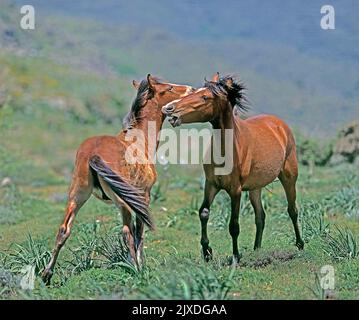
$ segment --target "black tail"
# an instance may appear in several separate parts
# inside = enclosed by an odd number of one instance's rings
[[[90,158],[89,164],[92,169],[105,181],[106,181],[112,190],[135,212],[136,216],[146,224],[150,229],[154,229],[154,224],[150,215],[149,209],[142,192],[127,182],[119,176],[114,172],[109,167],[100,157],[96,155]]]

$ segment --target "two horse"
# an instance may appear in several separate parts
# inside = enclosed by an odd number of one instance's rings
[[[97,136],[85,140],[77,151],[76,162],[66,208],[64,220],[59,229],[51,260],[41,276],[46,283],[50,281],[59,252],[70,235],[75,216],[92,194],[107,203],[114,203],[121,211],[123,219],[123,237],[128,248],[130,257],[137,267],[141,267],[145,224],[152,230],[154,225],[149,209],[150,191],[156,180],[156,172],[154,164],[149,160],[153,156],[148,152],[150,143],[144,134],[142,161],[133,163],[128,161],[126,152],[131,143],[125,137],[134,130],[148,131],[150,122],[155,123],[155,152],[159,135],[165,116],[169,116],[171,125],[177,126],[183,123],[210,122],[214,128],[221,131],[220,146],[212,138],[210,149],[220,148],[221,154],[225,153],[224,147],[225,130],[233,130],[233,168],[230,174],[222,175],[215,175],[216,163],[204,164],[206,178],[203,204],[199,210],[202,231],[201,242],[204,258],[208,261],[213,257],[207,234],[207,226],[211,204],[219,190],[224,189],[230,195],[232,212],[229,227],[233,245],[233,263],[238,262],[240,258],[237,241],[239,233],[239,214],[241,191],[249,191],[250,200],[255,212],[256,235],[254,249],[260,248],[265,221],[265,214],[261,201],[261,189],[278,177],[284,187],[288,202],[288,213],[293,223],[296,236],[296,245],[303,250],[304,243],[300,236],[297,220],[298,216],[296,205],[296,190],[295,186],[298,174],[295,143],[292,132],[282,120],[273,116],[263,115],[242,120],[235,114],[236,110],[245,110],[244,86],[239,82],[235,82],[230,76],[220,78],[217,73],[210,81],[206,81],[203,88],[195,90],[190,86],[165,83],[150,75],[140,83],[134,82],[137,94],[130,111],[124,121],[124,129],[116,136]],[[132,218],[131,212],[135,212],[135,222]]]

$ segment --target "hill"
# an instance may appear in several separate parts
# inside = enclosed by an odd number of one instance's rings
[[[175,82],[188,82],[199,87],[203,78],[217,71],[238,74],[247,84],[253,113],[273,113],[282,117],[292,125],[312,135],[323,137],[334,134],[341,124],[359,116],[358,100],[359,96],[359,80],[357,76],[359,68],[357,48],[352,45],[357,38],[355,14],[356,1],[334,2],[337,13],[337,29],[332,32],[323,31],[319,26],[320,17],[320,5],[318,1],[293,2],[279,6],[278,1],[263,4],[256,1],[228,1],[224,4],[209,0],[204,6],[192,1],[177,2],[157,1],[148,6],[146,1],[138,0],[130,2],[108,0],[98,3],[81,0],[74,3],[70,1],[32,1],[38,13],[38,28],[33,32],[25,32],[18,28],[18,6],[4,6],[1,15],[0,31],[2,47],[29,53],[38,57],[44,57],[66,64],[97,72],[105,77],[109,74],[127,78],[138,77],[150,72]]]

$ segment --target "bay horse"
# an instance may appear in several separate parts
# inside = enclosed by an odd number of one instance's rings
[[[137,94],[130,111],[125,118],[123,124],[124,129],[115,136],[96,136],[89,138],[82,143],[77,152],[75,166],[71,184],[69,190],[65,216],[57,234],[55,247],[50,261],[41,276],[45,283],[49,283],[52,276],[54,267],[60,251],[69,236],[74,219],[80,209],[92,194],[99,199],[109,203],[113,203],[120,209],[123,219],[123,238],[128,248],[130,257],[137,267],[140,267],[143,249],[144,225],[146,225],[151,229],[155,228],[149,211],[150,191],[156,180],[156,170],[153,162],[149,161],[138,163],[129,163],[126,158],[126,150],[132,142],[127,140],[126,135],[135,130],[141,130],[144,134],[145,151],[143,155],[146,161],[151,156],[147,151],[148,140],[147,135],[150,122],[155,123],[155,140],[158,146],[158,136],[165,116],[161,113],[161,108],[166,104],[187,94],[193,89],[189,86],[160,82],[158,78],[148,75],[146,80],[143,80],[139,83],[134,80],[133,84],[137,90]],[[131,211],[135,212],[135,225],[131,215]]]
[[[170,124],[175,127],[183,123],[210,122],[213,128],[220,130],[220,142],[221,154],[225,153],[223,149],[226,130],[233,130],[233,167],[229,175],[215,175],[216,166],[213,162],[213,155],[209,155],[211,160],[208,164],[203,164],[205,175],[204,197],[199,213],[201,224],[201,244],[204,258],[208,262],[212,257],[212,251],[207,234],[207,223],[209,219],[210,207],[217,193],[223,188],[231,197],[231,215],[229,225],[229,231],[232,238],[233,250],[233,263],[237,263],[240,258],[237,241],[239,233],[239,216],[241,191],[249,191],[249,197],[255,213],[256,236],[255,237],[254,250],[261,247],[262,238],[265,222],[265,212],[262,205],[261,198],[262,188],[278,178],[284,188],[288,204],[288,212],[293,224],[296,238],[296,245],[300,250],[304,248],[304,243],[300,235],[298,224],[298,214],[296,206],[296,182],[298,174],[298,167],[295,140],[291,130],[284,121],[273,115],[261,115],[250,117],[244,121],[237,114],[237,110],[242,111],[247,110],[248,104],[244,92],[245,88],[242,82],[233,80],[232,76],[219,77],[218,73],[209,81],[205,81],[204,87],[197,90],[185,97],[164,106],[161,111],[169,117]],[[210,147],[207,152],[217,147],[212,136]]]

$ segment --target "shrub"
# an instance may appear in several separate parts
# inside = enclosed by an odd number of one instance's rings
[[[297,154],[299,162],[303,165],[312,166],[316,165],[321,166],[327,165],[333,153],[333,141],[321,141],[312,139],[297,132],[296,134]]]

